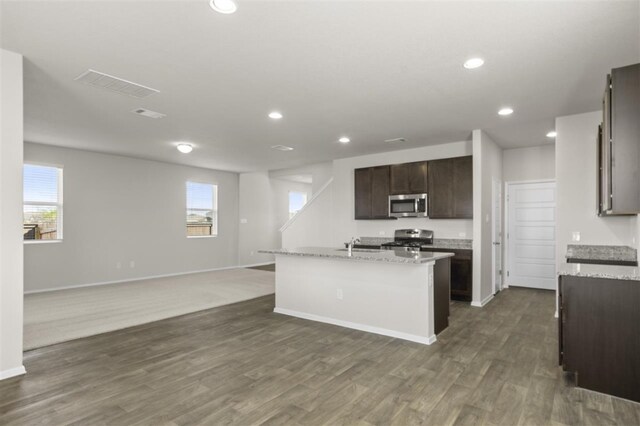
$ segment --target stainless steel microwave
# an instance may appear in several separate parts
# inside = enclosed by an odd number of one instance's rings
[[[398,218],[405,217],[428,217],[427,200],[427,194],[410,194],[406,195],[389,195],[389,216]]]

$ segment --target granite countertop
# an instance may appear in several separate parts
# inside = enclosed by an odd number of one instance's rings
[[[558,266],[558,275],[583,277],[615,279],[640,281],[640,268],[632,266],[607,265],[572,263],[564,263]]]
[[[567,248],[566,258],[579,262],[583,260],[590,263],[599,261],[612,262],[632,263],[637,265],[637,250],[627,246],[599,245],[587,245],[569,244]]]
[[[426,245],[422,247],[428,248],[429,247],[439,249],[447,249],[470,250],[472,249],[472,239],[441,239],[435,238],[433,245]],[[392,242],[394,238],[378,237],[360,237],[361,242],[357,245],[366,246],[379,246],[385,243]]]
[[[422,248],[427,248],[429,247],[441,249],[449,249],[468,250],[472,249],[472,239],[439,239],[435,238],[433,245],[426,245]]]
[[[342,248],[316,247],[301,247],[299,248],[287,248],[268,250],[259,250],[259,253],[264,253],[280,255],[334,259],[393,263],[406,264],[424,264],[448,257],[453,257],[454,253],[438,252],[427,252],[425,251],[413,253],[404,251],[388,250],[353,249],[351,256],[346,249]]]

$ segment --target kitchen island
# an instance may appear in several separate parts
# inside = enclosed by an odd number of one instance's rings
[[[346,249],[319,247],[305,247],[292,249],[263,250],[259,252],[274,254],[276,258],[276,305],[274,311],[278,313],[394,337],[424,344],[431,344],[436,341],[436,335],[448,326],[450,283],[450,258],[454,253],[355,249],[350,252]]]

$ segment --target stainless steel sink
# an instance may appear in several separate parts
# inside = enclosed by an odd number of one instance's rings
[[[371,253],[378,253],[383,251],[384,250],[376,249],[361,249],[355,248],[351,250],[353,251],[352,252]],[[346,248],[339,248],[341,249],[336,249],[336,251],[348,251],[348,249]]]

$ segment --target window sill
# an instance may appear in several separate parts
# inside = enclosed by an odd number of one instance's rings
[[[62,239],[58,239],[56,240],[23,240],[23,243],[27,245],[31,245],[48,244],[62,243],[63,241]]]

